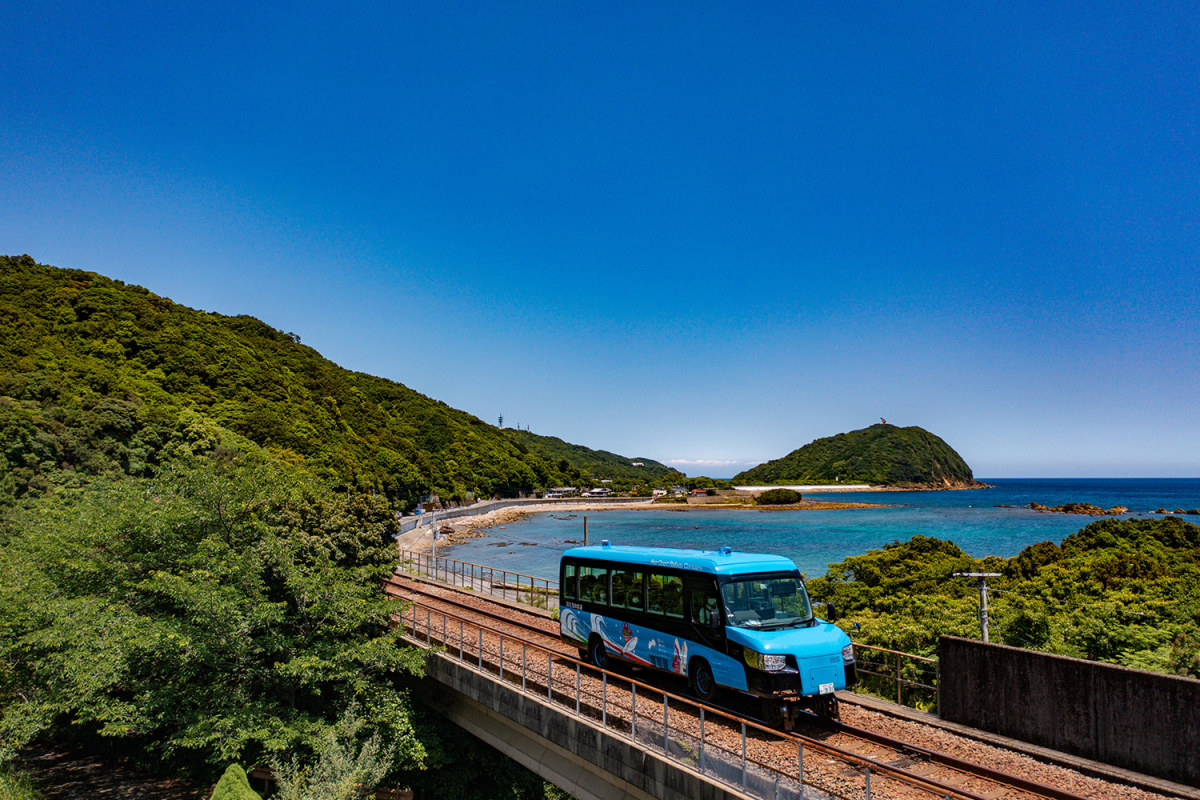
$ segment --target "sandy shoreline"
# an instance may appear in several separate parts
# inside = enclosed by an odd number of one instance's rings
[[[600,511],[627,510],[685,513],[722,510],[726,509],[753,510],[764,513],[795,510],[823,510],[879,507],[880,504],[824,501],[804,501],[796,504],[765,507],[739,503],[628,503],[608,503],[599,501],[592,503],[573,503],[568,506],[555,503],[534,504],[497,509],[474,515],[463,516],[435,522],[433,526],[422,526],[396,538],[398,548],[424,553],[431,553],[433,528],[438,530],[438,548],[448,548],[474,539],[488,536],[491,529],[503,529],[507,525],[525,520],[537,513],[558,513],[574,516],[587,512]]]

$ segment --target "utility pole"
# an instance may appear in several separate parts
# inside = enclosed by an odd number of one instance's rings
[[[989,643],[987,577],[1000,577],[1002,573],[988,573],[970,572],[968,573],[952,573],[956,577],[973,577],[979,579],[980,604],[979,616],[980,620],[982,641],[985,643]]]

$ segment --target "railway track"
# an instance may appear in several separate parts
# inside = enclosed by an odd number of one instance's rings
[[[810,714],[803,732],[785,733],[772,730],[773,743],[762,737],[754,742],[755,757],[767,764],[790,758],[807,748],[850,760],[842,765],[842,774],[876,775],[875,797],[955,796],[980,800],[1021,800],[1039,798],[1070,800],[1093,796],[1046,784],[844,722],[827,721]],[[441,618],[442,645],[483,661],[497,654],[487,653],[487,639],[505,635],[548,654],[543,674],[548,684],[558,684],[557,672],[572,672],[581,697],[579,708],[594,705],[598,672],[577,658],[575,649],[558,638],[557,626],[541,616],[493,604],[485,598],[446,587],[433,588],[408,578],[394,577],[386,582],[388,592],[413,604],[410,618],[414,629],[423,627],[432,644],[438,637],[436,618]],[[710,728],[702,737],[727,738],[746,725],[760,730],[759,717],[735,696],[729,705],[707,705],[639,681],[623,671],[614,675],[644,688],[628,693],[635,703],[639,690],[643,702],[657,691],[676,715],[692,716],[692,724],[705,725],[697,709],[706,708]],[[896,790],[896,781],[908,785],[916,795]],[[712,719],[726,718],[725,728],[714,728]],[[808,764],[803,765],[806,782],[811,782]],[[522,671],[528,651],[522,644]],[[602,692],[612,691],[606,677]],[[500,658],[506,658],[501,643]],[[1119,792],[1112,797],[1130,796]]]

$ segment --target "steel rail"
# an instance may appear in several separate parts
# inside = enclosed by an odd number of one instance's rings
[[[424,607],[427,612],[451,619],[535,650],[572,667],[586,666],[589,670],[667,698],[678,708],[688,706],[712,711],[769,737],[794,743],[835,757],[883,775],[888,775],[921,789],[942,794],[949,793],[970,800],[991,800],[988,796],[930,778],[835,745],[794,733],[787,733],[761,725],[756,720],[744,718],[736,711],[672,693],[661,688],[609,670],[601,670],[585,661],[519,638],[458,615],[415,602],[409,602],[413,607],[413,630],[417,631],[416,607]],[[1086,800],[1082,796],[1074,794],[925,748],[841,723],[836,723],[837,730],[851,736],[867,740],[905,754],[919,757],[950,769],[1006,787],[1013,788],[1054,800]],[[436,632],[427,626],[426,643],[432,646]],[[554,636],[541,629],[533,628],[535,632],[550,639]],[[769,765],[755,762],[757,766],[774,771]],[[449,648],[449,643],[443,641],[442,646]],[[498,668],[503,672],[505,666],[501,663]],[[432,596],[441,602],[445,598]],[[473,614],[479,609],[470,608]],[[547,682],[552,682],[548,673]]]
[[[815,723],[847,735],[887,747],[966,774],[1002,783],[1010,787],[1055,800],[1081,800],[1081,796],[1058,788],[979,765],[954,756],[887,736],[870,730],[809,713]]]
[[[528,622],[512,618],[510,609],[510,615],[484,610],[451,598],[447,598],[420,587],[410,580],[406,583],[399,580],[394,575],[384,579],[385,584],[427,597],[507,624],[514,625],[533,632],[558,640],[557,635]],[[488,602],[495,602],[483,597],[472,595]],[[461,590],[449,589],[461,594]],[[524,613],[517,609],[511,609]]]

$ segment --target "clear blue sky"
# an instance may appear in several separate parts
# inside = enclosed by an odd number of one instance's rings
[[[9,3],[4,10],[5,56],[0,62],[0,252],[101,272],[203,310],[259,316],[346,367],[388,377],[481,417],[598,448],[670,462],[692,474],[728,475],[816,439],[879,421],[921,426],[942,436],[983,476],[1200,476],[1200,5],[1181,3],[546,3]]]

